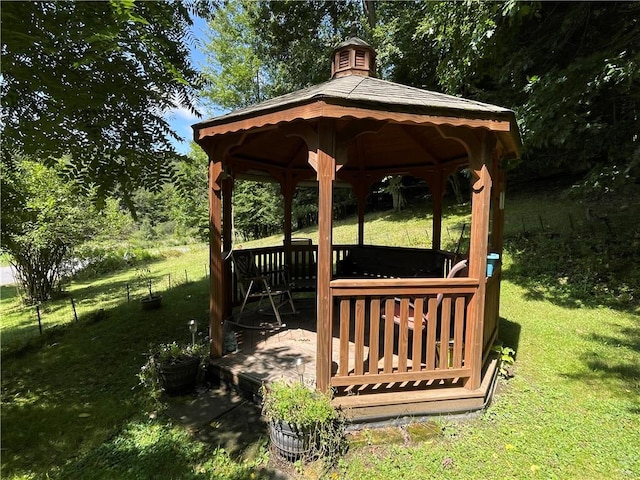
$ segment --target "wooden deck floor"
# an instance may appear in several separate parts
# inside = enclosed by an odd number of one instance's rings
[[[250,314],[243,317],[242,323],[256,325],[257,328],[244,328],[230,323],[226,328],[235,332],[239,349],[213,361],[213,365],[226,370],[231,377],[258,385],[280,379],[299,380],[295,367],[296,359],[301,358],[305,361],[304,383],[311,387],[315,386],[316,376],[316,350],[317,336],[316,329],[315,298],[297,298],[295,302],[298,313],[294,315],[283,315],[283,321],[287,327],[277,330],[261,329],[257,327],[262,322],[274,322],[274,317],[258,314]],[[338,351],[337,345],[338,339],[334,338],[334,352]]]
[[[281,379],[296,381],[300,380],[295,368],[295,359],[302,358],[305,364],[303,382],[311,388],[315,388],[316,362],[316,312],[315,298],[296,298],[297,315],[283,315],[286,328],[271,330],[256,328],[245,328],[229,323],[224,328],[234,332],[238,349],[212,361],[213,374],[224,382],[258,399],[261,384]],[[350,411],[352,421],[361,421],[381,417],[397,417],[407,415],[425,415],[452,412],[466,412],[481,409],[490,399],[497,374],[497,360],[493,358],[488,361],[483,370],[481,387],[476,390],[468,390],[460,386],[442,386],[432,385],[422,390],[398,391],[382,389],[362,395],[352,394],[335,398],[333,403]],[[244,318],[242,323],[257,325],[264,322],[274,322],[274,317],[254,313]],[[338,327],[334,324],[333,349],[333,362],[336,369],[338,361]],[[355,354],[355,347],[351,344],[350,361]]]

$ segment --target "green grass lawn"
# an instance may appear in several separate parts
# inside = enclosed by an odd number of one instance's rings
[[[570,273],[560,272],[560,287],[537,273],[527,276],[529,258],[510,243],[504,259],[504,279],[501,300],[501,339],[517,351],[514,379],[502,383],[492,405],[483,413],[468,420],[436,419],[436,435],[419,436],[419,425],[393,429],[386,435],[367,429],[354,438],[351,449],[326,477],[355,479],[496,478],[621,479],[640,478],[640,316],[636,303],[608,302],[604,294],[590,302],[583,289],[572,286]],[[187,320],[197,318],[206,329],[208,286],[203,274],[196,276],[208,260],[205,246],[153,262],[152,271],[160,279],[172,272],[193,271],[193,282],[163,290],[163,309],[143,313],[137,302],[127,303],[120,293],[124,284],[136,278],[133,271],[117,273],[92,282],[72,283],[68,290],[88,305],[87,313],[103,307],[105,316],[84,315],[79,322],[48,330],[2,351],[2,478],[219,478],[223,479],[272,478],[277,474],[267,462],[268,454],[235,457],[221,449],[215,440],[205,441],[161,415],[155,417],[135,377],[150,342],[188,341]],[[370,215],[365,229],[368,243],[419,245],[430,235],[430,217],[411,209],[396,217],[385,212]],[[509,203],[508,233],[513,236],[523,229],[519,213],[539,207],[545,231],[577,228],[580,207],[557,208],[557,198],[533,199],[524,196]],[[442,240],[455,246],[461,223],[468,217],[464,207],[451,207]],[[24,328],[19,322],[5,323],[16,300],[2,293],[2,341],[12,330]],[[335,243],[355,241],[355,221],[344,221],[334,228]],[[309,468],[300,475],[310,479],[318,474]],[[281,235],[259,243],[281,244]],[[315,231],[305,230],[295,235],[314,238]],[[570,211],[575,212],[573,228],[567,218]],[[540,220],[533,214],[531,224],[530,230]]]
[[[40,306],[42,324],[45,331],[50,327],[67,325],[75,321],[70,299],[73,297],[78,320],[94,318],[100,309],[110,311],[128,300],[137,305],[138,300],[148,294],[147,288],[135,267],[104,275],[100,278],[76,280],[66,287],[64,294],[55,300]],[[208,250],[205,244],[165,248],[154,253],[157,259],[143,264],[149,268],[152,281],[152,292],[161,294],[170,289],[188,282],[202,280],[208,275]],[[14,286],[1,286],[0,291],[0,311],[2,315],[2,324],[0,330],[2,337],[2,349],[14,348],[39,335],[38,319],[35,306],[25,307],[22,303],[18,289]]]

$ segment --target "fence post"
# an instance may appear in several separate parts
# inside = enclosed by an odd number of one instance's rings
[[[127,302],[130,302],[130,286],[127,282],[126,286]]]
[[[36,310],[38,321],[39,331],[42,336],[43,331],[42,330],[41,316],[40,309],[39,305],[36,305]]]
[[[169,272],[168,277],[168,289],[171,289],[171,275]]]
[[[188,280],[187,269],[185,269],[185,283],[188,283]]]
[[[70,300],[74,316],[74,319],[76,323],[78,322],[78,318],[76,310],[75,303],[73,297],[70,297]]]

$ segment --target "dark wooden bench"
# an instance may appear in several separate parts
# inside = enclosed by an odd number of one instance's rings
[[[348,254],[336,264],[336,278],[400,278],[404,277],[427,278],[445,277],[446,265],[450,256],[444,252],[426,249],[377,246],[357,246],[349,249]]]
[[[287,268],[291,283],[291,289],[295,291],[312,291],[316,290],[317,282],[317,273],[316,250],[312,244],[312,240],[307,238],[292,238],[290,248],[287,255]]]

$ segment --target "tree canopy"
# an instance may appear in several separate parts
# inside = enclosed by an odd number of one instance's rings
[[[126,197],[138,186],[154,189],[174,175],[172,160],[178,156],[170,140],[179,138],[163,117],[171,108],[185,108],[195,113],[194,99],[203,79],[190,63],[188,45],[196,41],[190,31],[192,13],[206,14],[211,10],[205,0],[193,0],[189,2],[141,2],[116,0],[109,2],[4,2],[1,9],[3,66],[1,81],[3,162],[10,164],[8,156],[19,152],[50,164],[64,156],[68,159],[65,171],[68,176],[80,181],[78,185],[86,191],[96,187],[98,200],[117,189]]]
[[[295,90],[328,79],[331,49],[354,32],[377,49],[378,76],[397,82],[497,104],[515,110],[523,136],[525,162],[518,171],[539,177],[554,172],[592,174],[585,183],[605,191],[619,184],[637,184],[640,173],[639,112],[640,106],[640,2],[521,2],[510,0],[503,2],[404,2],[388,1],[294,2],[228,2],[225,6],[238,14],[225,24],[226,33],[233,31],[233,37],[221,35],[214,23],[210,51],[234,47],[230,38],[244,38],[244,55],[254,58],[259,66],[261,99]],[[248,92],[248,88],[230,78],[216,88]],[[213,56],[212,61],[233,70],[235,63],[224,64],[222,56]],[[226,109],[242,105],[228,102]]]

